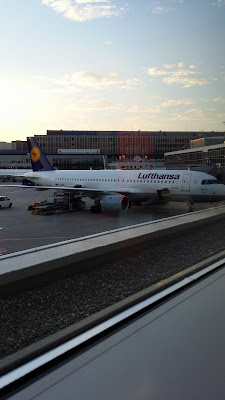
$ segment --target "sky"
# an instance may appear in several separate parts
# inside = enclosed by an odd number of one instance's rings
[[[0,141],[25,140],[27,136],[46,134],[46,130],[96,130],[111,131],[115,130],[178,131],[225,131],[225,0],[91,0],[0,0],[0,24],[1,28],[0,43]]]

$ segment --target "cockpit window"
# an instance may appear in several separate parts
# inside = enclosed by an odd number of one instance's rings
[[[216,179],[212,181],[214,185],[215,184],[220,184],[219,180]]]
[[[203,185],[214,184],[220,184],[220,182],[216,179],[212,179],[214,180],[202,180],[201,184]]]

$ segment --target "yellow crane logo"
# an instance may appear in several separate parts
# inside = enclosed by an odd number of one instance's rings
[[[33,162],[37,162],[39,160],[40,156],[40,152],[38,148],[37,147],[33,147],[30,152],[30,156]]]

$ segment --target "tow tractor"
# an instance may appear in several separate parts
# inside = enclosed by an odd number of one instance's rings
[[[68,192],[62,192],[58,191],[54,192],[53,196],[50,196],[44,200],[39,202],[35,202],[28,206],[28,210],[32,212],[32,214],[39,215],[46,215],[62,213],[69,212],[77,210],[81,210],[85,208],[85,202]]]

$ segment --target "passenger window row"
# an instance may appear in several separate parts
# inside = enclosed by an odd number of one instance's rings
[[[57,181],[71,181],[86,182],[84,181],[93,182],[120,182],[120,180],[118,179],[92,179],[84,178],[86,179],[78,178],[56,178]],[[125,181],[128,183],[152,183],[159,183],[168,184],[166,183],[172,184],[170,183],[174,184],[175,182],[176,181],[158,180],[129,180],[129,179]],[[207,180],[203,181],[202,180],[202,184],[206,184],[204,182],[220,183],[217,181],[205,181]],[[124,178],[123,180],[122,178],[121,182],[125,182]]]

